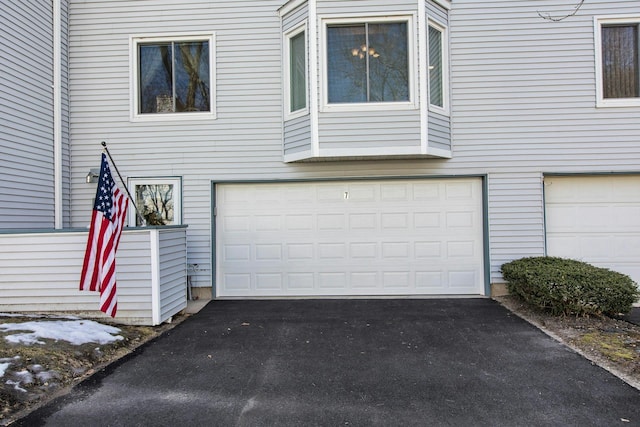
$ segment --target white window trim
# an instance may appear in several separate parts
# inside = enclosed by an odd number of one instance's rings
[[[305,116],[309,114],[309,58],[307,22],[305,20],[302,24],[298,25],[284,33],[283,38],[283,68],[284,82],[283,86],[284,104],[284,120],[286,121]],[[305,77],[305,107],[295,111],[291,111],[291,95],[290,91],[291,85],[290,43],[291,39],[304,31],[305,37],[305,67],[307,73]]]
[[[640,24],[640,15],[618,15],[616,16],[594,17],[595,53],[596,94],[596,107],[640,107],[640,97],[634,98],[609,98],[605,99],[603,96],[603,81],[602,58],[602,26],[609,24]]]
[[[427,48],[429,45],[429,32],[428,30],[430,26],[441,32],[441,40],[442,44],[441,47],[442,65],[443,105],[442,107],[431,104],[430,99],[429,55],[428,48],[426,53],[427,59],[427,84],[429,88],[428,100],[430,111],[444,115],[450,115],[450,94],[449,87],[450,83],[449,78],[449,74],[450,70],[449,65],[449,42],[448,38],[449,36],[447,26],[429,18],[427,24]]]
[[[182,179],[179,177],[141,177],[137,178],[131,177],[127,179],[127,183],[129,191],[134,200],[136,196],[135,189],[137,185],[150,185],[169,184],[173,185],[173,191],[174,213],[173,225],[182,225]],[[135,206],[130,206],[128,210],[128,221],[129,227],[136,227],[136,220],[137,212]],[[133,203],[131,199],[129,203]]]
[[[334,17],[336,16],[323,16],[319,17],[321,28],[320,55],[321,105],[321,112],[350,112],[373,111],[404,110],[410,110],[417,109],[416,78],[417,51],[415,47],[417,38],[415,22],[418,20],[415,13],[413,14],[383,15],[357,15]],[[327,29],[329,25],[340,24],[348,24],[398,22],[407,22],[408,51],[409,101],[397,102],[342,103],[328,103],[328,66],[326,58],[327,50]]]
[[[194,33],[182,33],[168,33],[148,35],[130,35],[129,41],[130,55],[130,120],[143,122],[150,121],[177,121],[200,120],[210,120],[216,118],[216,77],[215,72],[216,68],[215,63],[215,32],[205,33],[200,32]],[[139,114],[139,108],[138,53],[138,45],[142,43],[157,42],[178,42],[181,41],[209,41],[209,56],[210,96],[210,111],[206,112]]]

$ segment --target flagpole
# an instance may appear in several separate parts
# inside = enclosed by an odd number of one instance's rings
[[[117,167],[108,149],[105,141],[102,141],[101,143],[111,162],[119,177],[128,196],[131,201],[134,208],[136,212],[136,215],[142,225],[146,225],[146,221],[145,221],[137,207],[136,203],[132,196]]]

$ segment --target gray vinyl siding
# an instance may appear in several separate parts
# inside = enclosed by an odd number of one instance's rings
[[[488,180],[488,202],[489,238],[492,249],[492,261],[496,267],[517,258],[529,256],[538,256],[544,254],[545,247],[544,240],[544,220],[542,175],[538,173],[530,173],[524,174],[516,173],[490,174]],[[491,282],[502,282],[499,268],[492,271]]]
[[[70,44],[71,84],[71,119],[73,171],[72,176],[72,225],[84,227],[90,220],[90,203],[96,188],[83,182],[88,169],[100,166],[100,141],[106,141],[117,166],[124,177],[183,176],[183,223],[188,225],[189,263],[200,265],[192,280],[196,286],[211,286],[211,217],[210,182],[213,177],[228,178],[254,176],[263,179],[287,174],[282,158],[282,134],[281,21],[277,11],[283,1],[245,1],[241,2],[157,0],[146,2],[130,1],[108,2],[72,2],[70,24],[74,30]],[[186,120],[151,122],[130,122],[129,44],[131,35],[176,33],[216,32],[216,120]]]
[[[547,0],[494,0],[490,1],[454,0],[450,17],[452,159],[372,160],[285,164],[282,157],[283,137],[281,55],[282,23],[277,11],[284,1],[193,1],[163,0],[110,2],[93,0],[71,2],[71,66],[72,226],[86,227],[95,186],[83,183],[88,169],[99,165],[100,141],[106,140],[123,176],[183,176],[183,222],[187,225],[188,263],[200,265],[193,278],[194,286],[211,286],[212,229],[211,181],[347,179],[356,177],[489,176],[489,241],[492,279],[498,280],[501,263],[524,254],[544,254],[541,174],[547,173],[640,172],[640,108],[595,108],[595,53],[592,15],[639,13],[637,0],[589,0],[577,15],[560,22],[544,21],[537,12],[570,13],[574,4]],[[129,117],[129,35],[180,32],[216,31],[217,120],[203,121],[130,122]],[[359,1],[318,1],[318,13],[328,15],[415,11],[417,2]],[[346,134],[361,123],[330,114],[320,124],[321,134]],[[411,111],[407,114],[408,126],[393,137],[396,143],[409,143],[420,136]],[[328,127],[329,118],[339,127]],[[391,139],[389,130],[381,138]]]
[[[578,14],[560,22],[553,22],[539,18],[538,11],[560,15],[572,12],[556,2],[502,1],[483,2],[481,8],[472,0],[455,1],[451,19],[453,134],[457,162],[470,167],[481,162],[486,168],[528,172],[542,171],[575,172],[616,170],[637,170],[640,153],[640,117],[638,108],[595,108],[596,89],[593,15],[640,13],[637,1],[586,1]]]
[[[418,5],[416,0],[399,0],[391,2],[384,0],[343,1],[338,0],[325,1],[321,0],[317,2],[317,9],[319,16],[324,14],[331,15],[368,14],[376,13],[377,14],[384,13],[395,14],[399,12],[417,12]]]
[[[308,3],[304,3],[296,8],[294,10],[282,17],[282,27],[284,32],[294,28],[308,18]]]
[[[53,110],[52,73],[53,63],[52,10],[51,3],[38,0],[3,1],[0,17],[0,112],[0,219],[0,229],[39,228],[52,228],[54,224],[53,147]]]
[[[428,146],[451,151],[451,122],[450,117],[429,111],[428,132]]]
[[[69,86],[69,47],[68,43],[69,39],[69,0],[64,0],[60,2],[62,7],[61,14],[61,42],[62,46],[61,51],[61,92],[62,96],[61,117],[62,139],[62,179],[63,227],[69,227],[71,222],[71,214],[70,210],[71,200],[71,154],[69,124],[70,113]]]
[[[310,115],[300,117],[290,120],[284,122],[284,154],[294,154],[300,152],[311,150],[311,132]]]
[[[443,8],[439,5],[431,1],[426,1],[426,8],[428,17],[432,18],[441,24],[445,25],[449,25],[449,20],[448,11]]]
[[[640,108],[596,108],[595,51],[593,17],[610,14],[640,14],[637,1],[586,1],[576,15],[558,22],[541,19],[537,12],[547,12],[556,17],[571,13],[573,5],[554,1],[491,1],[479,3],[472,0],[455,0],[450,20],[453,136],[453,158],[449,165],[453,169],[475,170],[479,168],[489,171],[489,201],[491,276],[494,281],[500,281],[499,267],[503,262],[523,256],[544,254],[544,223],[541,172],[578,173],[601,172],[634,172],[640,169]]]
[[[354,148],[415,147],[418,151],[421,144],[420,135],[420,114],[418,110],[406,111],[402,111],[321,113],[319,120],[319,131],[320,149]]]

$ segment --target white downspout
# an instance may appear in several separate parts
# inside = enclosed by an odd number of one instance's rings
[[[53,14],[53,101],[53,144],[54,166],[54,225],[55,229],[59,229],[63,228],[62,173],[62,104],[61,71],[62,64],[61,39],[62,24],[61,7],[61,0],[52,0]]]

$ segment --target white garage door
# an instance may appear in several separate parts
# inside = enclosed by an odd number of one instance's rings
[[[592,177],[545,177],[545,188],[547,241],[547,255],[577,259],[627,274],[640,284],[640,176],[596,176]]]
[[[482,199],[482,184],[480,179],[456,179],[426,180],[400,180],[246,184],[220,184],[216,186],[216,297],[340,296],[484,294],[484,285]]]

